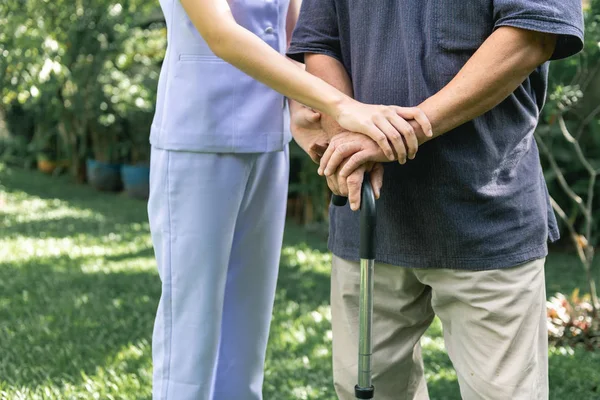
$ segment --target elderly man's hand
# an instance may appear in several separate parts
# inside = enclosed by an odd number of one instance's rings
[[[347,177],[342,177],[337,174],[327,176],[327,182],[330,189],[334,194],[340,195],[348,197],[351,209],[355,211],[360,208],[361,198],[361,190],[365,172],[370,171],[370,179],[376,199],[379,198],[381,189],[383,182],[383,177],[384,169],[382,163],[373,163],[369,162],[361,165],[357,168]]]
[[[291,118],[290,123],[291,132],[294,139],[298,144],[311,158],[318,165],[320,160],[326,150],[329,142],[328,136],[322,127],[320,114],[294,101],[290,101]]]
[[[343,178],[348,178],[358,167],[367,162],[388,162],[389,160],[385,155],[378,144],[368,137],[361,134],[349,132],[343,132],[334,136],[331,140],[326,150],[320,160],[320,166],[318,172],[321,175],[330,176],[336,174]]]

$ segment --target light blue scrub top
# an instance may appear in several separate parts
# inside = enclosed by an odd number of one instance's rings
[[[183,151],[247,153],[281,151],[291,140],[286,103],[283,96],[252,78],[214,55],[186,14],[179,0],[159,0],[167,25],[168,45],[159,80],[156,108],[151,130],[150,141],[152,145],[162,149]],[[281,54],[286,51],[286,18],[289,0],[230,0],[229,3],[234,17],[239,24],[252,32]]]

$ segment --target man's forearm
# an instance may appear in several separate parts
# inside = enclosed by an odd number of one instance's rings
[[[353,90],[351,80],[344,66],[337,60],[329,56],[320,54],[305,54],[306,71],[320,78],[348,96],[353,97]],[[326,115],[322,115],[321,119],[321,123],[324,130],[331,137],[343,130],[334,119]]]
[[[418,106],[428,116],[433,127],[434,137],[441,135],[481,115],[495,107],[505,99],[540,65],[548,60],[553,53],[557,38],[553,35],[508,27],[501,27],[496,30],[482,45],[448,85]],[[420,143],[431,140],[420,133],[419,138]]]

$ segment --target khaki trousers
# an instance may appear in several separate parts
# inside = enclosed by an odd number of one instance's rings
[[[437,314],[443,325],[445,345],[458,377],[462,399],[470,400],[548,400],[548,356],[544,267],[545,258],[512,268],[484,271],[475,271],[436,269],[413,269],[383,264],[375,264],[373,331],[373,379],[376,400],[429,400],[419,340]],[[333,335],[333,373],[335,389],[341,400],[354,400],[353,388],[357,381],[358,306],[360,268],[359,263],[347,261],[334,256],[331,283],[331,300]]]

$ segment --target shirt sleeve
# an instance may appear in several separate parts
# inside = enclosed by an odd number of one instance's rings
[[[298,20],[292,36],[291,44],[287,52],[288,57],[300,62],[304,62],[304,53],[324,54],[334,58],[341,62],[342,58],[339,37],[338,22],[335,4],[335,0],[303,0]]]
[[[581,0],[493,0],[495,27],[508,26],[535,31],[554,34],[558,35],[557,46],[550,60],[562,59],[578,53],[583,49],[583,13]]]

